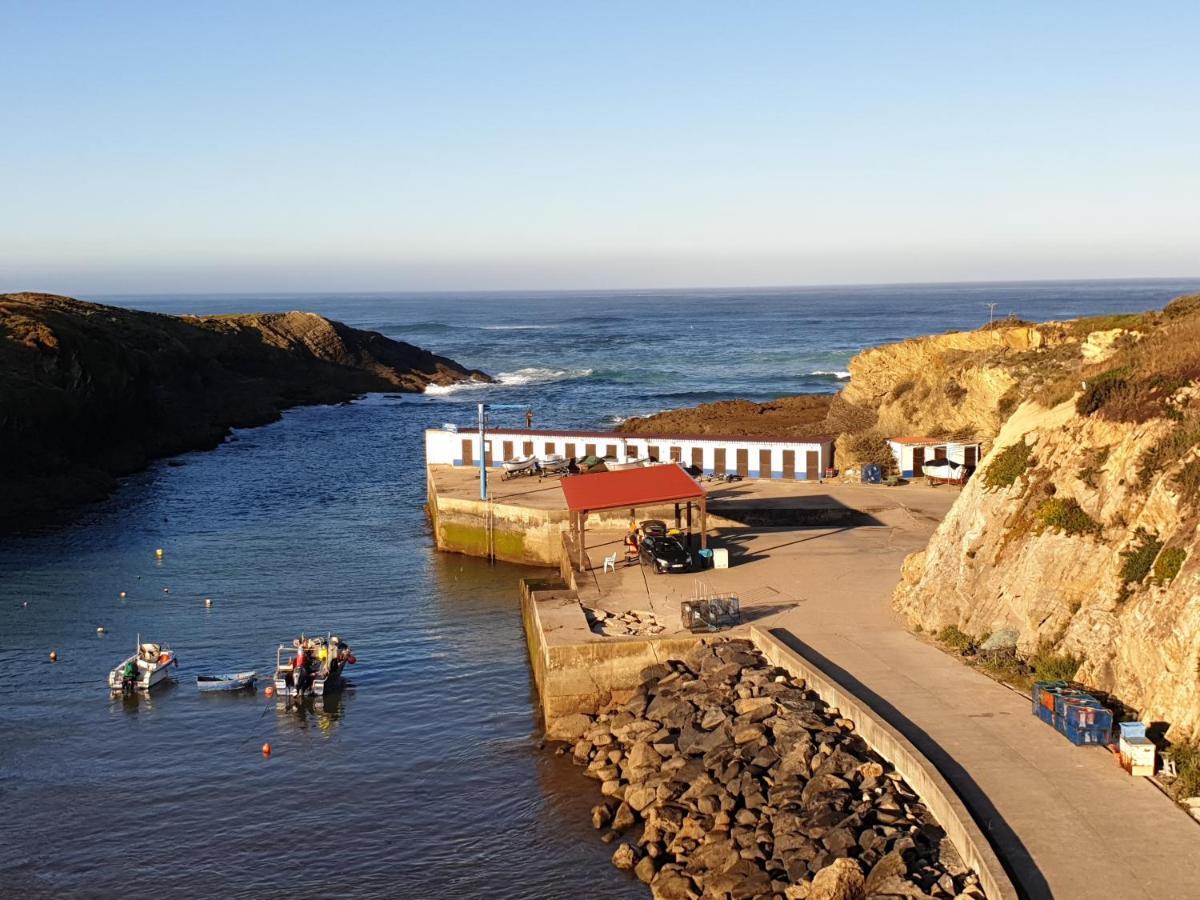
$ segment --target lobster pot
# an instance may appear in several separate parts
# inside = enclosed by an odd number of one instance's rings
[[[1145,734],[1145,724],[1138,722],[1120,723],[1119,758],[1121,764],[1132,776],[1149,777],[1154,774],[1156,763],[1156,747]]]

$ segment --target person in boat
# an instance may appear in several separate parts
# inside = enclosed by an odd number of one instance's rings
[[[124,692],[131,692],[136,685],[138,677],[138,669],[135,659],[130,659],[125,664],[122,673],[122,688]]]

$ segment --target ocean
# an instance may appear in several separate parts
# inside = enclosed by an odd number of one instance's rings
[[[372,395],[352,404],[295,409],[270,426],[239,431],[220,448],[154,464],[66,528],[0,541],[0,775],[6,814],[0,821],[0,892],[7,896],[107,897],[138,890],[182,896],[273,897],[308,892],[356,897],[645,897],[645,888],[613,869],[587,818],[597,788],[564,759],[537,749],[538,727],[514,584],[529,569],[436,553],[424,517],[423,428],[473,421],[476,402],[488,402],[496,425],[518,425],[532,406],[537,426],[607,427],[629,416],[729,397],[755,399],[840,388],[850,356],[865,347],[922,334],[978,327],[994,314],[1037,320],[1147,309],[1200,287],[1195,280],[550,293],[97,296],[84,299],[174,314],[305,309],[405,340],[496,375],[497,385],[453,387],[419,395]],[[284,711],[261,695],[200,696],[192,683],[200,671],[271,670],[277,645],[302,632],[340,634],[356,651],[353,691],[303,712]],[[172,644],[181,659],[177,683],[141,700],[109,700],[105,672],[131,651],[138,636]]]

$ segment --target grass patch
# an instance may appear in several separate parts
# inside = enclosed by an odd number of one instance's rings
[[[1187,557],[1187,552],[1181,547],[1170,547],[1162,550],[1155,561],[1153,568],[1153,576],[1155,581],[1160,584],[1167,583],[1174,579],[1178,574]]]
[[[1155,560],[1163,546],[1157,536],[1140,528],[1135,536],[1135,544],[1121,553],[1124,560],[1121,566],[1120,573],[1123,585],[1122,598],[1126,598],[1131,590],[1145,581],[1150,574]]]
[[[937,640],[951,648],[960,651],[966,650],[974,646],[975,642],[973,638],[962,631],[956,625],[948,625],[938,632],[937,636]]]
[[[1077,319],[1070,323],[1068,330],[1069,334],[1080,339],[1084,339],[1092,332],[1122,329],[1133,331],[1145,331],[1152,327],[1154,320],[1154,313],[1130,313],[1095,316]]]
[[[945,384],[943,389],[946,397],[950,402],[957,404],[966,398],[969,391],[954,379],[950,379]]]
[[[1097,534],[1101,529],[1100,524],[1091,518],[1072,498],[1049,497],[1041,502],[1035,513],[1039,531],[1050,529],[1072,535]]]
[[[1181,744],[1172,745],[1166,752],[1166,757],[1174,762],[1178,776],[1171,786],[1171,792],[1177,800],[1189,797],[1200,795],[1200,746],[1193,744]]]
[[[996,489],[1009,487],[1022,475],[1026,472],[1033,449],[1023,439],[1001,451],[992,461],[984,474],[985,487]]]

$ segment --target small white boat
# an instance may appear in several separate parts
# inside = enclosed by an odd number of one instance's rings
[[[277,694],[281,699],[305,695],[322,696],[340,691],[345,687],[346,682],[341,673],[346,664],[353,664],[357,661],[350,648],[336,636],[309,638],[302,636],[289,646],[280,643],[277,649],[277,661],[273,679]]]
[[[645,467],[654,464],[652,458],[646,457],[628,460],[624,462],[606,461],[605,466],[608,471],[618,471]]]
[[[559,474],[564,472],[568,469],[570,462],[567,458],[560,454],[552,454],[540,458],[540,467],[542,474],[548,475]]]
[[[532,455],[527,457],[503,461],[502,465],[503,471],[502,478],[511,478],[520,475],[532,474],[537,469],[537,458]]]
[[[137,691],[148,691],[169,678],[171,665],[177,666],[177,660],[173,651],[167,645],[156,643],[142,643],[138,637],[137,651],[109,672],[108,685],[113,693],[133,693]]]
[[[196,677],[197,687],[200,692],[226,692],[237,691],[253,687],[256,679],[256,671],[216,675],[204,674]]]

